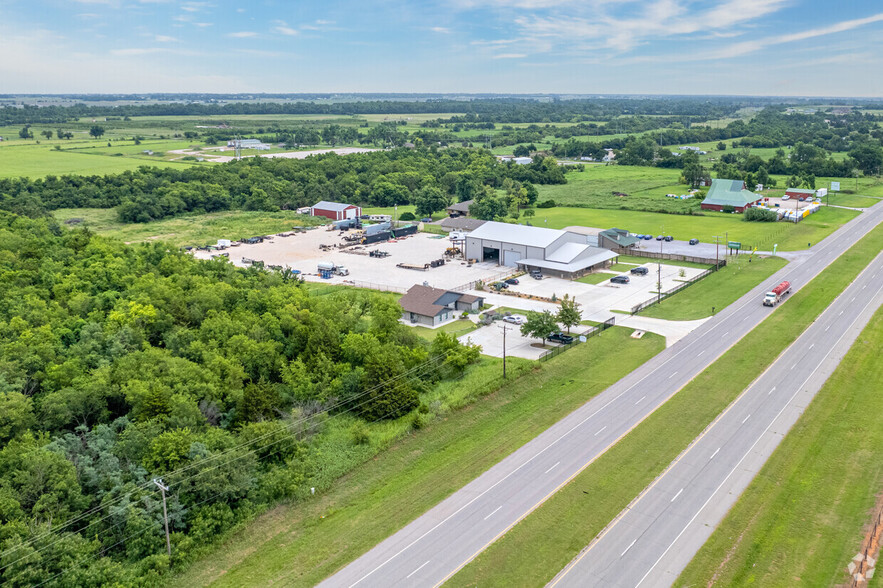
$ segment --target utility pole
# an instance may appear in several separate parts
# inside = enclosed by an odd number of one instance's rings
[[[171,558],[171,549],[168,522],[166,500],[166,493],[169,489],[169,487],[164,485],[161,478],[155,478],[151,481],[161,490],[163,503],[163,508],[165,531],[167,546],[167,551],[170,558]]]
[[[664,231],[664,226],[662,234],[663,238],[660,241],[660,259],[658,265],[658,281],[657,285],[658,291],[658,299],[657,304],[661,303],[661,290],[662,286],[661,281],[661,263],[663,250],[664,236],[665,238]]]
[[[506,324],[502,324],[503,338],[503,379],[506,380],[506,334],[509,328]]]
[[[713,236],[714,241],[715,239],[716,247],[716,267],[719,267],[719,247],[721,236]]]

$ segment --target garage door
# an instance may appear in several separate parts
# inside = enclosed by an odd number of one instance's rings
[[[516,267],[518,261],[522,258],[522,254],[520,252],[510,251],[503,251],[503,261],[502,265],[510,267]]]

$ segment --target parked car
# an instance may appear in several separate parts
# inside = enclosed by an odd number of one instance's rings
[[[631,273],[635,275],[645,275],[649,272],[648,268],[644,267],[635,267],[630,270],[630,274]]]
[[[510,278],[506,280],[505,279],[505,283],[512,285],[516,285],[519,284],[519,280],[515,278]]]
[[[509,323],[517,325],[519,325],[523,324],[524,320],[522,317],[518,316],[514,316],[510,315],[503,318],[503,321]]]
[[[613,283],[624,284],[628,284],[630,281],[629,277],[624,275],[619,275],[610,279],[610,282]]]
[[[669,235],[664,237],[664,241],[668,242],[672,242],[674,237]]]
[[[646,234],[648,235],[644,235],[644,240],[650,240],[652,239],[652,235]]]
[[[539,280],[543,279],[543,277],[542,273],[538,270],[533,270],[530,272],[530,276],[535,279]]]
[[[569,344],[575,341],[573,337],[562,332],[554,332],[549,334],[547,338],[548,340],[556,342],[563,344]]]
[[[786,194],[787,195],[782,196],[782,200],[789,200],[790,198],[790,196]]]
[[[798,198],[799,203],[800,202],[804,202],[805,200],[805,198],[801,196],[801,197]]]
[[[636,238],[640,240],[643,240],[645,236],[644,234],[639,234],[635,236],[637,237]]]
[[[501,289],[506,289],[510,286],[509,285],[503,282],[496,282],[491,285],[491,287],[498,291],[503,290]]]
[[[695,238],[693,238],[689,240],[689,245],[695,245],[699,243],[699,240]]]
[[[664,237],[662,236],[664,235],[658,235],[656,238],[657,241],[662,241]]]
[[[433,222],[433,219],[430,217],[425,217],[421,219],[421,222],[427,223],[429,222]]]

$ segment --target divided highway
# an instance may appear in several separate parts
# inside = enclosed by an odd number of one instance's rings
[[[603,533],[549,584],[558,588],[583,586],[650,587],[671,585],[714,530],[824,384],[883,301],[883,254],[880,254],[793,344],[678,457]]]
[[[761,306],[762,294],[786,278],[797,291],[883,220],[882,201],[815,246],[806,258],[793,262],[685,337],[520,448],[432,509],[323,582],[320,586],[434,586],[442,583],[613,445],[776,309]]]

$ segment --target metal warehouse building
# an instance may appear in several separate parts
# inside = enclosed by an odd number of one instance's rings
[[[496,262],[501,265],[520,268],[524,270],[539,269],[545,274],[566,278],[573,278],[607,266],[618,255],[609,250],[589,245],[587,236],[574,232],[495,222],[488,222],[466,235],[466,257],[481,262]]]

